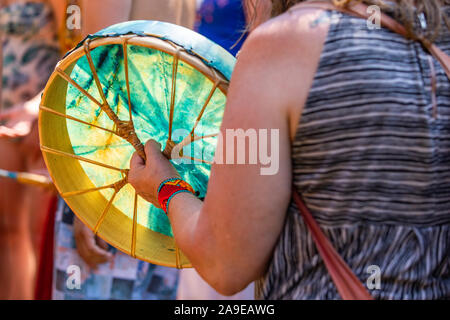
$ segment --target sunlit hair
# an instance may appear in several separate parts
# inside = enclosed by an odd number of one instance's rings
[[[416,39],[421,38],[425,38],[431,41],[435,41],[438,36],[450,30],[449,6],[444,11],[444,7],[450,5],[450,0],[396,0],[392,1],[374,0],[328,0],[338,6],[344,7],[353,2],[362,2],[368,5],[377,5],[385,12],[392,13],[395,18],[405,26],[411,38]],[[294,5],[306,0],[272,0],[272,18],[285,12]],[[422,13],[426,20],[427,27],[423,29],[419,28],[418,18]]]

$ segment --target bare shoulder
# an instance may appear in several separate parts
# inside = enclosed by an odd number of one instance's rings
[[[260,94],[264,91],[265,101],[273,102],[269,105],[278,110],[284,110],[289,120],[291,135],[293,137],[317,69],[330,24],[330,15],[326,11],[314,9],[306,9],[287,12],[260,25],[250,34],[241,51],[233,77],[240,78],[241,73],[251,73],[245,82],[258,84]],[[232,82],[232,86],[243,86],[244,84],[239,81]],[[250,88],[246,84],[247,91]],[[269,94],[272,99],[268,98]]]
[[[300,67],[303,73],[309,69],[314,73],[316,69],[316,62],[318,63],[328,31],[330,23],[330,16],[328,12],[316,9],[306,9],[289,11],[275,18],[269,20],[251,32],[242,49],[238,61],[266,65],[271,62],[275,70],[286,65],[294,74]]]
[[[317,43],[321,47],[328,31],[330,20],[330,16],[329,12],[317,9],[304,9],[302,10],[295,10],[289,11],[277,17],[271,19],[257,27],[249,36],[247,42],[247,46],[257,46],[264,45],[269,48],[280,48],[280,44],[286,46],[303,47],[307,46],[309,47]]]

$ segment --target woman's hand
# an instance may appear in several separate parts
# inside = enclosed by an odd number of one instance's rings
[[[161,152],[161,145],[154,140],[149,140],[145,145],[145,152],[147,160],[145,161],[135,152],[132,157],[130,163],[130,170],[128,176],[128,181],[135,189],[140,196],[160,209],[158,198],[157,190],[162,181],[171,178],[179,178],[180,176],[172,164]]]
[[[19,105],[0,113],[0,120],[5,121],[5,125],[0,126],[0,137],[10,137],[10,138],[26,136],[31,130],[32,124],[37,117],[33,114],[30,114],[25,107],[25,105]]]
[[[28,135],[32,129],[33,123],[37,120],[39,109],[40,97],[40,93],[32,99],[22,104],[17,105],[7,110],[0,112],[0,121],[6,122],[4,126],[0,126],[0,137],[22,137]]]
[[[76,217],[74,217],[74,234],[76,245],[77,252],[80,256],[92,269],[96,270],[99,264],[102,264],[111,261],[113,257],[112,253],[108,252],[108,244],[103,240],[95,236],[93,232],[86,226]]]

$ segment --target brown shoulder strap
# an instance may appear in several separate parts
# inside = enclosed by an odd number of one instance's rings
[[[317,249],[322,258],[331,278],[335,285],[338,292],[342,299],[347,300],[373,300],[373,298],[364,286],[356,276],[347,264],[342,258],[322,231],[305,204],[303,200],[296,190],[293,184],[292,195],[294,200],[311,234]]]
[[[371,14],[367,11],[368,7],[366,4],[360,3],[354,3],[344,7],[338,7],[330,2],[322,0],[310,0],[312,1],[303,2],[294,6],[289,10],[308,9],[320,9],[329,11],[334,10],[365,19],[371,18]],[[420,41],[425,48],[439,61],[446,73],[450,81],[450,56],[426,39],[421,39]],[[404,26],[386,14],[382,13],[381,16],[381,25],[386,28],[407,38],[408,34]]]

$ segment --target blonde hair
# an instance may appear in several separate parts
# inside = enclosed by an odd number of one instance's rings
[[[432,42],[444,32],[450,30],[449,8],[445,11],[445,6],[450,5],[450,0],[396,0],[394,5],[382,0],[328,0],[338,6],[344,7],[353,2],[362,2],[368,5],[377,5],[385,12],[392,13],[395,18],[405,26],[411,38],[416,39],[424,38]],[[292,6],[306,0],[272,0],[272,17],[276,16],[286,11]],[[422,29],[418,27],[418,16],[422,14],[426,17],[426,28]]]

